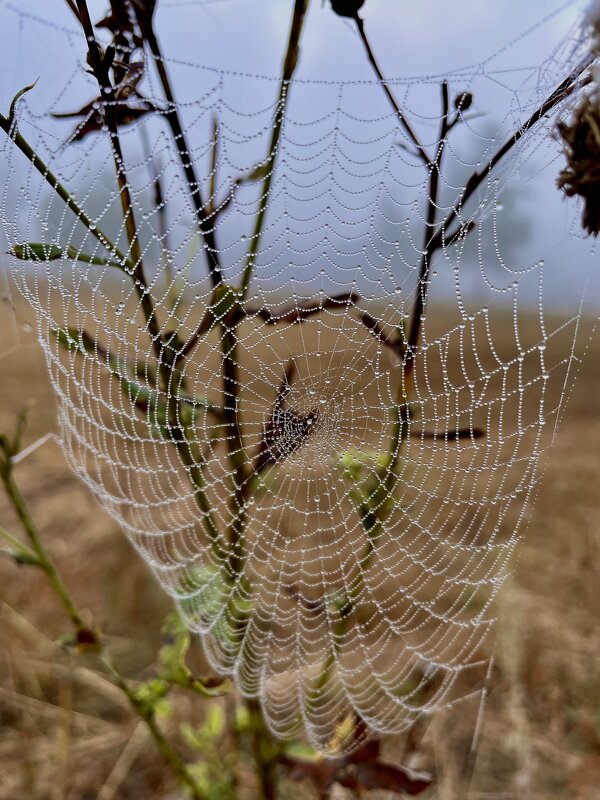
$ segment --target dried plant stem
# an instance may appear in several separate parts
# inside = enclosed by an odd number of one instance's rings
[[[187,786],[194,800],[207,800],[185,763],[172,746],[158,725],[153,711],[142,704],[138,699],[134,688],[115,666],[104,644],[102,633],[86,623],[82,614],[78,609],[58,571],[47,551],[23,497],[13,478],[11,458],[19,452],[16,441],[11,447],[7,436],[3,435],[0,441],[3,455],[0,459],[0,477],[10,501],[24,529],[39,567],[44,571],[51,587],[67,614],[76,632],[76,641],[81,644],[90,646],[98,653],[100,660],[110,675],[114,683],[125,695],[134,713],[143,720],[160,754],[173,773]],[[23,546],[16,538],[0,529],[0,535],[8,534],[6,538],[23,551]]]
[[[417,287],[417,294],[413,308],[411,322],[408,334],[407,342],[405,367],[403,377],[399,387],[399,403],[404,406],[407,402],[410,396],[414,371],[414,363],[415,351],[419,341],[423,314],[425,310],[427,295],[427,282],[431,257],[433,253],[430,249],[437,218],[439,185],[441,174],[444,150],[449,127],[449,94],[448,85],[445,80],[442,84],[442,111],[436,156],[428,165],[429,175],[427,198],[427,212],[424,230],[423,247],[419,270],[419,281]]]
[[[245,506],[246,502],[244,487],[248,479],[239,414],[239,362],[237,336],[237,323],[222,326],[223,368],[223,387],[225,415],[229,425],[228,450],[230,466],[233,472],[234,490],[231,505],[232,520],[229,537],[232,551],[231,569],[234,575],[240,574],[243,564],[243,550],[242,539],[246,521]],[[247,296],[260,245],[276,160],[289,94],[289,84],[298,63],[300,39],[308,6],[310,0],[295,0],[293,15],[283,66],[268,156],[269,168],[262,182],[259,204],[240,287],[240,302]]]
[[[266,728],[264,724],[259,702],[255,700],[248,700],[247,707],[251,717],[251,735],[252,753],[257,769],[257,800],[276,800],[277,794],[277,763],[280,753],[280,749]]]
[[[505,142],[482,168],[474,172],[467,181],[459,197],[435,233],[439,182],[444,144],[449,129],[447,85],[443,84],[443,97],[444,111],[442,116],[438,150],[435,162],[430,165],[430,179],[428,191],[428,211],[425,225],[424,246],[419,271],[419,283],[409,331],[406,363],[401,390],[401,402],[408,403],[414,378],[414,360],[420,337],[423,316],[426,308],[428,293],[427,279],[432,259],[438,250],[469,234],[474,227],[471,221],[459,225],[458,230],[448,231],[453,222],[460,219],[461,210],[479,187],[501,161],[524,136],[557,105],[572,94],[576,88],[589,82],[589,77],[581,80],[583,74],[594,60],[592,56],[587,56],[512,135]]]
[[[200,184],[197,178],[190,150],[188,146],[180,119],[165,62],[161,50],[159,41],[151,22],[148,25],[146,16],[140,12],[138,19],[144,38],[150,49],[168,105],[165,116],[172,133],[174,142],[180,159],[194,209],[198,228],[205,242],[205,249],[209,267],[209,274],[213,287],[219,286],[223,279],[214,229],[214,221],[207,215],[201,192]]]
[[[130,258],[133,263],[133,271],[134,283],[157,357],[161,359],[161,336],[153,301],[148,289],[135,217],[118,130],[115,93],[109,76],[108,67],[103,61],[101,48],[97,43],[86,0],[76,0],[82,28],[86,37],[90,64],[104,100],[104,112],[112,146],[120,197],[130,251]]]
[[[134,275],[138,280],[135,285],[139,295],[142,309],[159,363],[162,367],[165,385],[169,385],[173,365],[164,364],[162,348],[163,343],[152,298],[148,290],[144,269],[132,202],[127,179],[115,112],[115,98],[107,68],[103,65],[98,44],[97,44],[86,0],[77,0],[80,21],[88,43],[89,59],[102,94],[108,102],[105,106],[105,114],[113,149],[115,164],[127,234],[134,266]],[[176,448],[182,462],[187,467],[197,504],[202,514],[202,519],[213,548],[219,554],[223,554],[220,545],[220,536],[205,489],[205,484],[200,463],[195,460],[186,443],[177,441]],[[181,135],[174,136],[179,146],[185,146],[181,130]],[[168,99],[174,109],[174,101],[171,94]],[[192,170],[191,163],[188,153],[186,160]],[[174,117],[180,125],[175,111]]]
[[[440,227],[438,232],[431,240],[428,248],[430,255],[445,245],[454,234],[448,232],[450,226],[455,220],[460,219],[461,210],[477,189],[499,163],[526,134],[556,106],[571,95],[574,91],[590,82],[589,76],[582,79],[583,75],[595,60],[594,55],[586,56],[524,123],[518,128],[513,133],[483,167],[472,174],[466,183],[464,189]]]
[[[407,135],[416,148],[417,154],[426,166],[430,166],[430,158],[419,140],[405,115],[396,101],[380,68],[376,59],[365,31],[364,22],[357,12],[354,17],[360,37],[363,43],[369,61],[378,78],[385,93]]]

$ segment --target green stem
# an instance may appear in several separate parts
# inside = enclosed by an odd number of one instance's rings
[[[10,500],[30,542],[32,548],[42,567],[46,573],[49,581],[55,593],[60,600],[73,625],[79,631],[89,629],[82,616],[77,609],[53,562],[44,547],[35,524],[29,512],[25,501],[13,479],[10,459],[7,455],[0,463],[0,477]]]
[[[192,444],[186,440],[175,442],[178,455],[188,471],[196,502],[202,514],[203,523],[210,541],[215,556],[222,562],[226,562],[228,554],[221,544],[221,535],[215,520],[211,505],[206,492],[206,484],[202,468],[204,462],[195,456]]]
[[[127,698],[133,710],[145,723],[163,760],[167,763],[173,772],[190,791],[193,800],[209,800],[208,796],[201,790],[180,755],[176,752],[159,726],[154,713],[139,702],[134,690],[118,670],[107,652],[103,650],[100,659],[116,685]]]
[[[269,150],[270,168],[263,180],[258,212],[256,217],[254,229],[251,239],[241,283],[242,299],[246,296],[249,288],[262,235],[264,222],[275,168],[277,152],[286,111],[289,92],[289,83],[293,76],[298,62],[299,52],[299,43],[309,2],[309,0],[295,0],[294,11],[284,63]]]
[[[228,458],[234,483],[234,489],[230,507],[232,518],[229,534],[231,549],[231,572],[234,577],[242,572],[244,559],[242,538],[246,522],[246,499],[244,487],[248,477],[239,414],[239,399],[240,386],[238,378],[239,364],[237,342],[237,322],[222,325],[223,371],[223,390],[225,414],[230,433],[227,438]],[[257,215],[240,287],[240,302],[247,295],[261,239],[282,128],[286,110],[289,91],[289,83],[297,66],[299,54],[299,41],[310,0],[295,0],[293,16],[283,66],[269,150],[270,168],[263,180]]]
[[[194,800],[209,800],[199,788],[193,776],[179,755],[173,748],[157,724],[154,714],[139,703],[135,691],[114,665],[103,643],[104,639],[102,634],[85,623],[83,616],[77,607],[45,547],[23,497],[13,478],[11,457],[15,455],[15,448],[6,447],[7,437],[2,437],[4,457],[0,459],[0,477],[15,511],[22,524],[40,566],[46,574],[51,587],[70,619],[78,635],[87,634],[83,641],[92,642],[99,655],[100,659],[109,672],[114,682],[127,698],[133,710],[145,723],[161,756],[173,772],[189,789]],[[22,544],[4,529],[0,528],[0,534],[9,541],[22,549]]]
[[[223,376],[224,414],[227,427],[228,459],[233,480],[233,493],[230,504],[231,521],[228,537],[231,548],[230,568],[232,577],[239,575],[243,567],[243,534],[246,522],[246,501],[244,489],[248,477],[239,417],[239,407],[238,344],[236,330],[223,326]]]
[[[0,114],[0,127],[11,139],[17,147],[27,158],[68,207],[88,230],[110,253],[113,257],[119,260],[121,268],[133,270],[133,264],[96,225],[77,203],[73,196],[65,187],[33,149],[13,124],[4,115]]]
[[[256,773],[258,785],[257,800],[276,800],[277,794],[277,762],[280,751],[277,741],[275,742],[265,726],[259,702],[255,700],[248,700],[247,707],[251,717],[251,739],[252,753],[256,768]]]

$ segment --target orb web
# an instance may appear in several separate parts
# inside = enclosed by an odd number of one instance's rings
[[[570,256],[533,257],[523,225],[531,210],[519,186],[555,178],[560,152],[550,132],[559,115],[568,115],[573,95],[527,132],[458,213],[425,277],[419,275],[429,178],[378,83],[295,80],[287,87],[287,106],[275,160],[268,150],[278,106],[276,80],[165,59],[195,87],[179,107],[227,288],[238,286],[252,248],[257,209],[267,207],[249,297],[232,290],[219,305],[207,276],[207,246],[197,228],[176,149],[165,125],[166,106],[150,59],[141,86],[149,109],[119,131],[147,281],[140,294],[138,278],[114,267],[93,230],[100,227],[127,254],[128,246],[108,137],[95,121],[96,107],[67,124],[48,115],[73,111],[72,99],[94,91],[81,66],[81,42],[72,28],[51,28],[72,60],[72,71],[44,97],[32,90],[18,105],[18,128],[94,221],[87,229],[58,199],[41,173],[4,137],[0,148],[6,164],[2,216],[9,247],[44,241],[48,249],[28,262],[14,260],[14,278],[36,313],[38,333],[56,395],[63,446],[72,467],[125,532],[203,642],[213,669],[233,676],[242,694],[259,698],[271,731],[284,738],[304,733],[319,751],[341,752],[357,745],[356,738],[339,739],[345,721],[359,717],[377,734],[403,731],[414,719],[476,689],[486,672],[494,620],[492,607],[520,540],[571,372],[585,276],[579,271],[570,314],[549,312],[545,289]],[[582,58],[578,40],[570,39],[539,67],[496,69],[493,58],[445,77],[455,98],[468,91],[476,101],[473,113],[456,108],[462,122],[446,142],[437,217],[446,219],[470,174],[486,165],[507,137],[529,117]],[[438,147],[441,76],[388,81],[428,150]],[[416,299],[427,293],[419,343],[411,350],[405,343]],[[577,210],[562,209],[569,221],[562,238],[573,248],[588,248],[577,232]],[[151,334],[141,306],[144,294],[152,299],[158,333]],[[490,93],[503,115],[492,120],[483,101]],[[273,170],[270,192],[264,196],[264,176]],[[226,358],[235,364],[233,375],[223,375]],[[52,22],[27,16],[27,26]]]

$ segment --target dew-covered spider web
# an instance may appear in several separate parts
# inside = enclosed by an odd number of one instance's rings
[[[99,89],[85,67],[85,38],[68,12],[58,21],[23,4],[2,2],[1,19],[15,30],[51,43],[61,69],[21,97],[13,125],[43,160],[43,168],[2,133],[2,219],[18,285],[33,309],[57,401],[62,444],[73,469],[119,524],[202,641],[214,670],[233,676],[242,694],[259,699],[270,729],[281,738],[303,734],[324,753],[349,751],[366,733],[400,733],[423,715],[480,689],[487,671],[494,625],[493,602],[512,564],[571,379],[582,302],[593,247],[580,231],[580,207],[565,203],[555,186],[563,155],[553,132],[558,117],[566,118],[587,86],[576,87],[531,126],[492,171],[486,168],[496,152],[542,105],[586,56],[584,39],[560,29],[543,61],[531,64],[528,47],[556,18],[550,13],[481,60],[449,73],[389,79],[387,84],[425,149],[440,164],[435,221],[425,232],[432,175],[371,70],[359,38],[328,7],[311,9],[314,25],[326,19],[364,71],[357,80],[303,78],[303,62],[280,95],[279,79],[164,54],[178,104],[168,104],[152,55],[125,37],[117,54],[127,66],[114,109],[122,148],[121,177],[129,188],[139,252],[130,246]],[[179,112],[186,148],[184,162],[194,165],[205,221],[202,228],[169,121],[174,108]],[[85,225],[53,190],[54,176],[90,219]],[[374,46],[384,21],[364,11]],[[467,202],[460,204],[470,177],[482,170],[482,180]],[[440,137],[446,80],[450,128]],[[238,288],[247,269],[252,273],[246,297]],[[411,71],[405,64],[391,64],[392,74]],[[240,8],[243,0],[205,5]],[[279,63],[285,50],[285,37],[276,43]],[[36,77],[25,72],[15,91]]]

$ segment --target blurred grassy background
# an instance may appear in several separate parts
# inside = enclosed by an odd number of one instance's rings
[[[561,426],[514,573],[501,596],[496,657],[477,758],[470,800],[598,800],[600,794],[600,345],[597,336],[592,339]],[[68,654],[53,643],[69,626],[41,574],[3,557],[0,568],[0,800],[75,800],[123,798],[175,798],[180,796],[143,729],[131,715],[123,698],[86,658]],[[51,439],[20,462],[14,472],[49,548],[78,603],[110,636],[111,647],[122,669],[133,677],[149,678],[160,641],[160,627],[171,606],[152,576],[115,525],[71,473],[56,442]],[[56,428],[54,403],[39,346],[21,304],[15,313],[15,292],[5,291],[0,309],[0,429],[11,431],[18,411],[27,403],[31,406],[25,446]],[[423,748],[439,776],[432,796],[445,800],[457,797],[453,775],[470,744],[479,700],[469,700],[432,720]],[[187,695],[177,696],[164,725],[181,744],[180,722],[202,723],[204,703]],[[19,527],[4,497],[0,496],[0,524],[16,533]],[[255,796],[248,764],[240,763],[241,797]],[[288,799],[317,797],[310,786],[285,786]],[[191,657],[203,669],[198,646]],[[397,743],[388,743],[390,753],[398,752]]]

